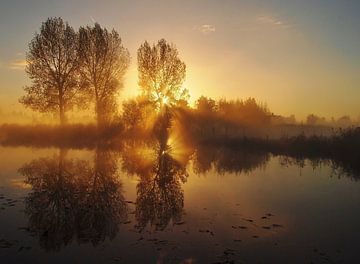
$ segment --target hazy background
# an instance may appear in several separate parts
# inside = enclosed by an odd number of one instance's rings
[[[338,117],[347,113],[356,120],[360,115],[360,15],[360,2],[355,0],[314,0],[221,1],[217,0],[207,1],[200,0],[194,1],[126,1],[112,0],[104,1],[66,0],[62,1],[50,0],[2,0],[0,4],[0,117],[14,111],[18,111],[17,118],[21,119],[23,109],[18,102],[18,97],[23,94],[22,87],[29,82],[24,71],[25,55],[28,43],[46,18],[59,15],[76,29],[81,25],[91,24],[95,21],[108,28],[115,28],[120,34],[132,57],[132,62],[126,77],[122,96],[127,98],[138,94],[136,62],[136,50],[144,40],[154,42],[163,37],[177,45],[180,55],[187,65],[187,77],[185,85],[189,90],[192,104],[201,94],[215,98],[243,98],[251,96],[267,103],[270,109],[275,113],[286,115],[295,114],[298,119],[304,119],[310,112],[327,117]]]

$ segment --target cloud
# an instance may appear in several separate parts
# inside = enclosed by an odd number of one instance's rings
[[[201,32],[202,34],[207,35],[215,32],[216,30],[215,26],[210,24],[202,24],[204,25],[194,27],[194,29]]]
[[[290,28],[291,26],[292,25],[282,20],[277,17],[269,15],[260,15],[256,17],[256,19],[258,23],[272,26],[276,27],[285,28]]]
[[[26,60],[16,60],[12,62],[11,62],[9,66],[9,69],[16,70],[24,70],[26,65],[27,65],[27,64]]]

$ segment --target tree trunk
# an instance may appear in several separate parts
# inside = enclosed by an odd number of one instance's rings
[[[64,92],[61,86],[59,84],[59,109],[60,121],[60,125],[63,126],[65,125],[66,121],[65,111],[64,102]]]
[[[101,103],[97,99],[96,106],[96,114],[97,128],[100,129],[102,128],[103,124],[103,116]]]
[[[59,115],[60,113],[60,125],[63,126],[64,126],[66,122],[66,118],[64,106],[63,101],[64,100],[60,99],[60,103],[59,105],[60,111]]]
[[[100,130],[102,128],[103,124],[103,115],[102,110],[103,112],[100,96],[99,98],[97,86],[95,84],[95,112],[97,125],[97,129]]]

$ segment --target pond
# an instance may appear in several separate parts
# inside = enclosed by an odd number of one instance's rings
[[[118,150],[101,148],[77,150],[73,149],[19,147],[0,147],[0,257],[2,263],[46,262],[53,263],[283,263],[358,263],[360,232],[360,186],[356,176],[335,167],[331,161],[320,161],[302,160],[262,153],[234,151],[226,148],[199,148],[183,153],[170,152],[165,148],[146,145],[136,146],[130,143]]]

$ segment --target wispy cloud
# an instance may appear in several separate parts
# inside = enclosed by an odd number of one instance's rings
[[[24,70],[24,69],[27,64],[26,60],[15,60],[9,64],[9,68],[13,70]]]
[[[260,24],[263,24],[272,26],[282,28],[290,28],[292,25],[289,23],[275,16],[269,15],[260,15],[256,17],[256,21]]]
[[[204,25],[196,26],[195,25],[194,30],[200,31],[202,34],[207,35],[215,32],[216,30],[215,26],[210,24],[202,24]]]

